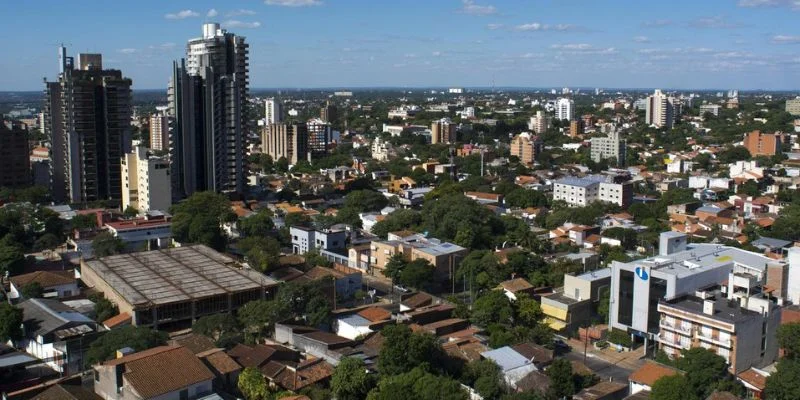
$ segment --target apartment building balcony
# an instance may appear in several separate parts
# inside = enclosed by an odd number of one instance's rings
[[[656,341],[664,345],[674,348],[683,349],[687,350],[691,348],[691,343],[685,344],[681,343],[680,336],[671,338],[667,338],[663,333],[656,336]]]
[[[696,336],[699,339],[706,342],[711,343],[718,346],[726,348],[731,348],[733,342],[729,339],[723,339],[716,337],[711,334],[703,333],[702,331],[698,331]]]
[[[674,324],[662,319],[659,324],[661,328],[684,334],[690,337],[693,329],[685,327],[680,324]]]

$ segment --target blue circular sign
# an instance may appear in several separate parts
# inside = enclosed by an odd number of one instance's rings
[[[641,279],[645,281],[649,279],[649,275],[645,269],[645,268],[639,266],[635,268],[635,274]]]

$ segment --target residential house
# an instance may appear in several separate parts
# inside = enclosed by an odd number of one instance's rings
[[[211,370],[188,349],[180,346],[161,346],[135,353],[130,348],[118,351],[118,358],[94,366],[94,392],[105,399],[126,400],[162,399],[169,400],[198,399],[212,393],[212,382],[215,377]]]
[[[507,297],[512,301],[517,301],[517,296],[521,293],[527,294],[529,296],[533,296],[535,289],[526,279],[522,278],[515,278],[508,280],[504,281],[499,284],[496,289],[502,290]]]
[[[736,375],[737,380],[743,384],[747,393],[747,399],[764,399],[764,391],[766,387],[766,382],[767,378],[770,374],[763,370],[755,368],[750,368]]]
[[[685,373],[677,369],[648,359],[643,365],[629,376],[629,391],[631,395],[641,392],[650,392],[654,383],[660,378],[679,374],[683,375]]]
[[[573,400],[621,400],[628,395],[628,385],[619,382],[607,381],[602,381],[594,385],[583,389],[579,392],[572,396]]]
[[[338,336],[352,340],[356,340],[369,334],[379,329],[387,323],[392,321],[392,316],[391,312],[377,306],[373,306],[362,310],[356,313],[339,317],[334,321],[334,331]]]
[[[344,355],[339,350],[352,347],[355,343],[350,339],[342,337],[332,333],[322,331],[305,326],[277,323],[274,329],[274,337],[276,342],[290,345],[312,356],[324,359],[335,366]]]
[[[535,364],[534,361],[521,354],[512,347],[508,346],[498,348],[481,353],[483,359],[491,360],[499,366],[504,381],[511,389],[516,389],[518,383],[530,373],[539,370]]]
[[[316,229],[299,226],[293,226],[289,228],[292,242],[292,252],[295,254],[304,254],[311,250],[340,251],[346,248],[346,241],[348,234],[345,230],[335,229]]]
[[[546,323],[554,330],[575,331],[580,327],[590,323],[597,312],[597,307],[601,300],[604,291],[609,290],[611,278],[611,269],[606,268],[576,276],[564,274],[564,286],[552,294],[542,296],[540,301]]]
[[[10,277],[10,285],[9,298],[14,299],[19,299],[22,295],[22,290],[28,285],[37,284],[43,289],[43,297],[48,298],[56,298],[61,299],[79,295],[80,291],[73,271],[39,271]]]
[[[425,259],[433,266],[438,277],[451,276],[460,262],[467,254],[468,250],[460,246],[433,238],[429,238],[421,234],[414,234],[409,236],[401,237],[394,233],[390,233],[385,241],[371,241],[370,268],[375,269],[382,272],[391,258],[395,254],[402,254],[407,261],[413,261],[417,259]]]

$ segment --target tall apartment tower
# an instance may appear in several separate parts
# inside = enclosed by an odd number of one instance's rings
[[[451,144],[456,142],[456,125],[448,118],[443,118],[433,122],[431,128],[431,144]]]
[[[672,128],[675,118],[675,99],[667,96],[657,89],[653,94],[647,98],[646,109],[646,124],[660,128],[663,127],[668,129]]]
[[[324,122],[329,123],[335,123],[338,119],[338,108],[329,101],[325,101],[327,102],[322,106],[320,113],[320,117]]]
[[[626,140],[621,139],[619,132],[615,130],[610,132],[607,137],[595,137],[591,139],[591,157],[594,162],[598,162],[611,158],[617,161],[618,166],[623,166],[626,159]]]
[[[300,160],[307,159],[309,151],[309,132],[306,124],[302,123],[278,123],[269,125],[262,131],[262,152],[271,156],[273,160],[277,160],[284,156],[291,165],[295,164]]]
[[[571,121],[573,116],[574,108],[574,100],[567,98],[559,98],[556,102],[556,119],[560,120],[564,120]]]
[[[121,161],[122,177],[124,184],[122,195],[122,208],[126,209],[129,205],[141,212],[145,212],[153,210],[167,211],[172,203],[171,188],[169,172],[169,159],[153,156],[145,147],[137,146],[133,151],[124,155]]]
[[[307,121],[308,143],[308,150],[313,157],[324,156],[328,151],[328,145],[331,140],[331,128],[330,124],[318,118],[314,118]]]
[[[244,37],[237,36],[222,29],[218,23],[203,24],[203,36],[187,42],[187,58],[173,64],[173,74],[168,91],[170,116],[172,125],[170,131],[170,149],[172,193],[175,198],[183,198],[198,191],[243,192],[245,184],[244,160],[248,127],[244,114],[249,89],[248,47]]]
[[[65,47],[59,47],[59,78],[52,82],[45,81],[44,132],[51,139],[51,194],[54,201],[78,203],[107,199],[116,200],[121,199],[120,161],[123,154],[129,151],[131,140],[131,80],[123,77],[120,70],[103,70],[101,54],[79,54],[80,65],[76,66],[73,57],[67,57]]]
[[[30,152],[27,127],[22,123],[14,121],[6,121],[0,120],[0,187],[24,187],[30,185],[32,180],[31,169]]]
[[[513,138],[510,144],[510,154],[519,158],[521,162],[527,165],[531,165],[535,162],[537,155],[542,151],[542,140],[537,136],[532,136],[528,131],[517,135]]]
[[[279,123],[283,121],[283,109],[282,105],[278,99],[272,98],[267,98],[265,102],[265,111],[266,125],[269,126],[269,125]]]
[[[164,151],[169,150],[169,121],[167,113],[163,110],[151,115],[149,120],[150,146],[151,150]]]
[[[546,115],[542,110],[537,111],[535,116],[530,117],[529,121],[528,126],[530,130],[537,134],[542,134],[546,132],[550,125],[551,121],[550,117]]]

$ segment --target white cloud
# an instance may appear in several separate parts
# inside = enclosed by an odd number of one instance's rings
[[[246,16],[255,15],[256,13],[255,11],[246,9],[238,9],[226,13],[225,15],[228,17],[242,16]]]
[[[212,8],[212,9],[209,10],[206,15],[208,18],[212,18],[218,16],[219,12],[218,14],[217,10]]]
[[[543,57],[544,55],[540,53],[525,53],[520,56],[520,58],[526,59]]]
[[[784,35],[774,35],[771,40],[773,43],[782,44],[795,44],[800,43],[800,36]]]
[[[441,56],[442,54],[442,52],[440,51],[433,51],[431,54],[432,56],[437,57]]]
[[[698,18],[689,22],[688,25],[695,28],[716,29],[728,29],[741,27],[743,25],[740,23],[727,21],[723,16],[713,16],[711,17],[704,17]]]
[[[636,36],[632,39],[636,42],[639,43],[649,43],[650,41],[650,39],[648,37],[644,36]]]
[[[503,24],[495,23],[489,23],[491,24],[487,24],[487,29],[491,30],[495,30],[500,29],[504,26]]]
[[[314,6],[318,6],[323,4],[323,2],[319,0],[264,0],[265,4],[269,5],[289,7],[299,7]]]
[[[250,22],[235,20],[228,20],[224,22],[223,21],[222,25],[227,28],[237,29],[250,29],[259,28],[262,24],[259,22]]]
[[[481,5],[475,4],[475,0],[462,0],[463,6],[459,11],[462,13],[467,14],[481,16],[496,14],[497,10],[494,6],[490,5]]]
[[[668,26],[673,24],[673,21],[672,21],[668,19],[658,19],[660,20],[647,21],[643,22],[641,26],[653,28],[662,27]]]
[[[120,53],[127,54],[131,54],[137,52],[137,50],[133,48],[124,48],[117,51]]]
[[[552,25],[544,24],[537,22],[522,24],[514,27],[515,30],[520,31],[546,31],[550,30],[559,31],[565,31],[572,30],[576,28],[574,25],[568,24],[560,24]]]
[[[404,58],[417,58],[417,55],[413,53],[406,53],[408,54],[404,54]]]
[[[614,47],[602,48],[597,48],[589,44],[585,43],[574,43],[570,44],[558,44],[550,45],[551,49],[559,50],[561,52],[565,54],[616,54],[618,50]]]
[[[176,13],[169,13],[164,16],[167,19],[183,19],[195,17],[198,17],[200,14],[192,10],[188,9],[186,10],[182,10]]]
[[[752,8],[769,7],[780,7],[787,6],[795,10],[800,10],[800,0],[739,0],[737,4],[740,7]]]
[[[584,43],[581,43],[577,44],[555,44],[550,47],[554,49],[575,50],[588,50],[592,48],[593,47],[589,44]]]

